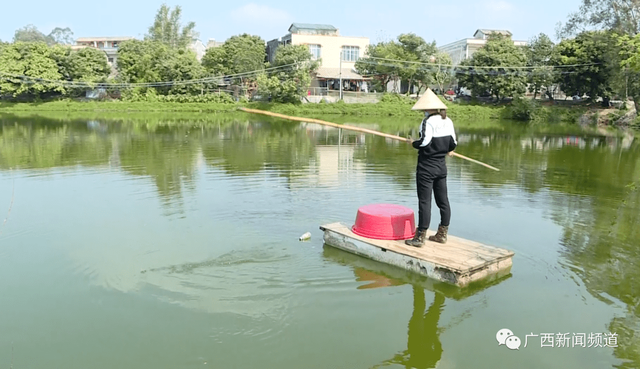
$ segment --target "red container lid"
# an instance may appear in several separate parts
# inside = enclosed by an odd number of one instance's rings
[[[373,204],[360,207],[358,210],[356,221],[352,228],[353,232],[360,236],[374,239],[391,240],[399,240],[412,238],[415,233],[415,222],[413,210],[404,206],[389,204]]]

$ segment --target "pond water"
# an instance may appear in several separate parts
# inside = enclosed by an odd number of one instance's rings
[[[449,194],[452,207],[451,234],[515,251],[511,274],[495,282],[460,290],[324,246],[319,225],[338,221],[351,224],[360,205],[385,202],[417,208],[415,184],[416,151],[408,145],[379,138],[311,125],[241,116],[199,121],[187,119],[89,119],[18,117],[0,116],[0,221],[0,266],[0,366],[17,368],[280,368],[636,368],[640,366],[640,144],[630,136],[608,137],[577,131],[524,129],[500,121],[482,129],[466,124],[458,128],[459,152],[502,169],[499,173],[456,158],[449,158]],[[518,351],[497,343],[496,333],[506,327],[523,341]],[[400,122],[382,127],[387,133],[414,134],[419,122]],[[309,242],[297,241],[307,230],[313,235]],[[440,217],[433,206],[432,229]]]

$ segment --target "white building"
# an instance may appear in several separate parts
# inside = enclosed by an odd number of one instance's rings
[[[201,61],[206,51],[207,47],[198,39],[194,39],[188,47],[189,50],[193,51],[196,55],[198,61]]]
[[[125,41],[135,39],[132,37],[83,37],[76,40],[76,44],[71,47],[75,49],[90,47],[98,49],[104,52],[108,62],[111,67],[115,69],[117,62],[119,44]]]
[[[365,54],[370,41],[368,37],[349,37],[341,36],[338,29],[331,25],[294,23],[288,29],[289,33],[279,39],[275,39],[267,42],[267,61],[274,62],[277,47],[288,45],[307,45],[315,60],[320,60],[320,65],[316,77],[312,83],[312,87],[319,87],[339,90],[339,78],[343,78],[343,91],[361,91],[363,87],[364,77],[356,73],[354,69],[356,61]]]
[[[467,38],[441,46],[437,49],[450,55],[453,65],[457,65],[463,60],[471,58],[474,53],[486,44],[489,36],[493,34],[501,34],[509,37],[513,36],[511,32],[506,30],[498,30],[478,29],[474,34],[473,38]],[[516,46],[526,46],[528,42],[524,41],[513,41]]]

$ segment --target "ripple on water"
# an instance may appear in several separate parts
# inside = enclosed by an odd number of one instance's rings
[[[156,287],[158,297],[168,302],[211,313],[229,314],[250,319],[254,324],[241,330],[234,328],[234,332],[253,336],[271,337],[278,334],[287,326],[290,313],[290,299],[293,293],[291,279],[296,270],[296,258],[280,247],[263,245],[258,248],[234,250],[214,258],[198,262],[189,262],[148,269],[144,274],[144,279],[148,284]],[[229,332],[218,332],[214,335],[224,336]]]

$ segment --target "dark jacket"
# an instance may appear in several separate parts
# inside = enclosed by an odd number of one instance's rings
[[[442,118],[439,114],[435,114],[423,119],[420,128],[420,138],[412,143],[413,147],[419,150],[418,155],[418,162],[417,169],[430,172],[434,174],[446,174],[445,156],[457,147],[456,135],[454,129],[453,122],[448,118]]]

